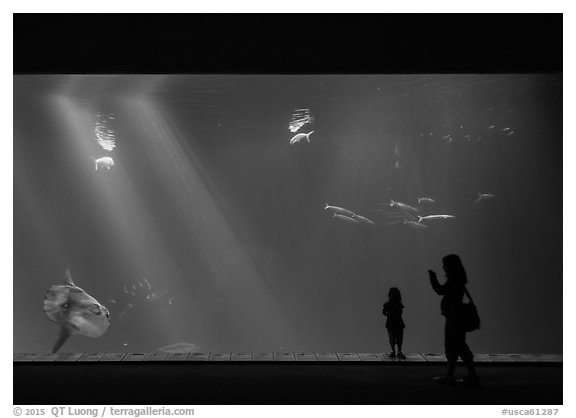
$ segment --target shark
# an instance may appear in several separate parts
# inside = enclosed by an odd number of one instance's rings
[[[74,284],[69,267],[65,272],[64,285],[54,285],[49,288],[44,299],[44,311],[49,319],[59,325],[60,329],[58,338],[53,348],[53,353],[56,353],[69,338],[71,336],[76,334],[94,338],[102,336],[108,328],[110,323],[110,314],[108,309],[82,289]]]

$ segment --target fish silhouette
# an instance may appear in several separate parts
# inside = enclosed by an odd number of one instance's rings
[[[70,270],[66,268],[64,285],[53,285],[47,292],[44,302],[44,311],[50,320],[56,323],[60,326],[60,332],[52,352],[56,353],[71,335],[77,334],[89,337],[98,337],[104,334],[110,323],[110,315],[108,309],[83,290],[75,285],[71,276]]]
[[[478,203],[482,201],[494,198],[495,196],[496,195],[492,194],[484,193],[486,194],[478,193],[477,198],[474,202],[474,203]]]
[[[294,136],[290,139],[290,143],[291,145],[299,142],[305,139],[310,143],[310,141],[309,136],[315,131],[312,131],[306,134],[302,133],[301,133]]]
[[[431,220],[439,220],[452,219],[456,217],[452,215],[428,215],[426,216],[418,216],[418,222],[421,223],[422,221]]]
[[[158,348],[157,351],[161,352],[170,353],[195,353],[199,352],[201,348],[197,345],[192,343],[184,342],[180,342]]]
[[[418,209],[398,201],[396,201],[392,199],[390,199],[390,207],[394,207],[399,209],[403,211],[409,211],[418,212]]]
[[[356,219],[362,222],[367,224],[371,224],[374,225],[374,222],[371,220],[367,218],[360,215],[355,214],[351,217],[354,219]]]
[[[93,159],[95,163],[95,170],[98,170],[98,167],[101,166],[105,167],[109,170],[111,167],[115,165],[114,160],[110,157],[103,157],[96,159],[95,159],[91,157],[91,159]]]
[[[430,203],[434,203],[435,201],[434,199],[426,197],[419,197],[418,200],[418,204],[421,204],[423,202]]]
[[[334,214],[335,213],[341,215],[343,215],[348,217],[352,217],[356,214],[355,213],[347,209],[341,207],[333,206],[332,206],[327,203],[325,203],[325,210],[332,210]]]
[[[412,221],[407,219],[405,219],[402,223],[416,229],[424,229],[429,227],[419,222]]]
[[[335,213],[334,212],[332,217],[335,218],[340,219],[346,222],[353,223],[359,223],[359,221],[351,217],[346,216]]]
[[[289,130],[294,133],[298,131],[302,127],[306,124],[310,124],[314,122],[314,117],[310,113],[310,109],[296,109],[293,114],[291,120],[289,124]]]

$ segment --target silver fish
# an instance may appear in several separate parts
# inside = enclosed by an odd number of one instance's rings
[[[98,170],[98,167],[101,166],[105,167],[109,170],[111,167],[115,165],[114,160],[110,157],[101,157],[97,159],[95,159],[91,157],[91,159],[93,159],[95,163],[95,170]]]
[[[478,197],[477,198],[474,202],[474,203],[478,203],[484,200],[486,200],[494,198],[496,196],[493,194],[486,194],[478,193]]]
[[[392,199],[390,201],[390,205],[391,207],[395,207],[401,210],[406,211],[412,211],[416,212],[419,210],[417,209],[401,202],[396,201]]]
[[[103,149],[107,151],[112,151],[115,147],[115,140],[113,139],[109,139],[103,138],[105,139],[97,139],[98,142]]]
[[[344,215],[336,214],[338,213],[333,213],[333,217],[337,218],[350,223],[360,223],[355,219]]]
[[[289,124],[289,130],[294,133],[295,133],[306,124],[310,124],[314,122],[314,117],[310,113],[309,109],[304,109],[301,111],[297,109],[293,115],[291,120]]]
[[[184,342],[180,342],[158,348],[157,351],[168,353],[195,353],[200,351],[200,346],[190,343]]]
[[[421,202],[434,203],[435,201],[435,200],[431,198],[425,197],[419,197],[418,200],[418,204],[423,203]]]
[[[346,216],[351,217],[352,217],[356,214],[355,213],[349,210],[340,207],[327,205],[329,204],[325,202],[325,210],[331,210],[335,213]]]
[[[305,125],[306,122],[302,122],[296,121],[291,123],[290,122],[289,129],[292,133],[293,131],[293,133],[298,131],[301,127]]]
[[[419,222],[412,221],[408,220],[404,220],[403,223],[413,228],[420,229],[424,229],[429,227]]]
[[[452,215],[428,215],[426,216],[418,216],[418,222],[421,223],[422,221],[429,220],[451,219],[456,217]]]
[[[310,143],[310,141],[309,136],[316,131],[312,131],[306,134],[302,133],[301,133],[294,136],[290,139],[290,144],[292,145],[301,141],[305,139]]]
[[[365,217],[355,214],[354,213],[353,219],[356,219],[362,222],[367,224],[371,224],[374,225],[375,223],[369,219]]]
[[[105,333],[110,323],[110,315],[108,309],[99,303],[96,299],[89,295],[82,289],[76,286],[73,282],[69,268],[65,273],[64,285],[55,285],[49,288],[44,300],[44,311],[50,320],[56,323],[60,326],[60,332],[52,352],[56,353],[71,335],[77,334],[89,337],[99,337]]]

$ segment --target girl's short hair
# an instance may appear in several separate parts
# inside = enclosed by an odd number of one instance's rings
[[[401,295],[400,290],[396,287],[391,287],[388,294],[389,299],[400,301],[401,299]]]

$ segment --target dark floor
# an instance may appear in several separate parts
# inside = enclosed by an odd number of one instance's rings
[[[186,404],[191,405],[212,404],[460,404],[555,405],[562,404],[562,365],[541,363],[527,364],[478,364],[478,371],[483,383],[480,388],[452,387],[437,385],[431,378],[445,371],[445,364],[418,363],[394,364],[370,362],[330,363],[220,363],[147,363],[143,362],[123,363],[84,363],[14,362],[14,405],[47,404]]]

